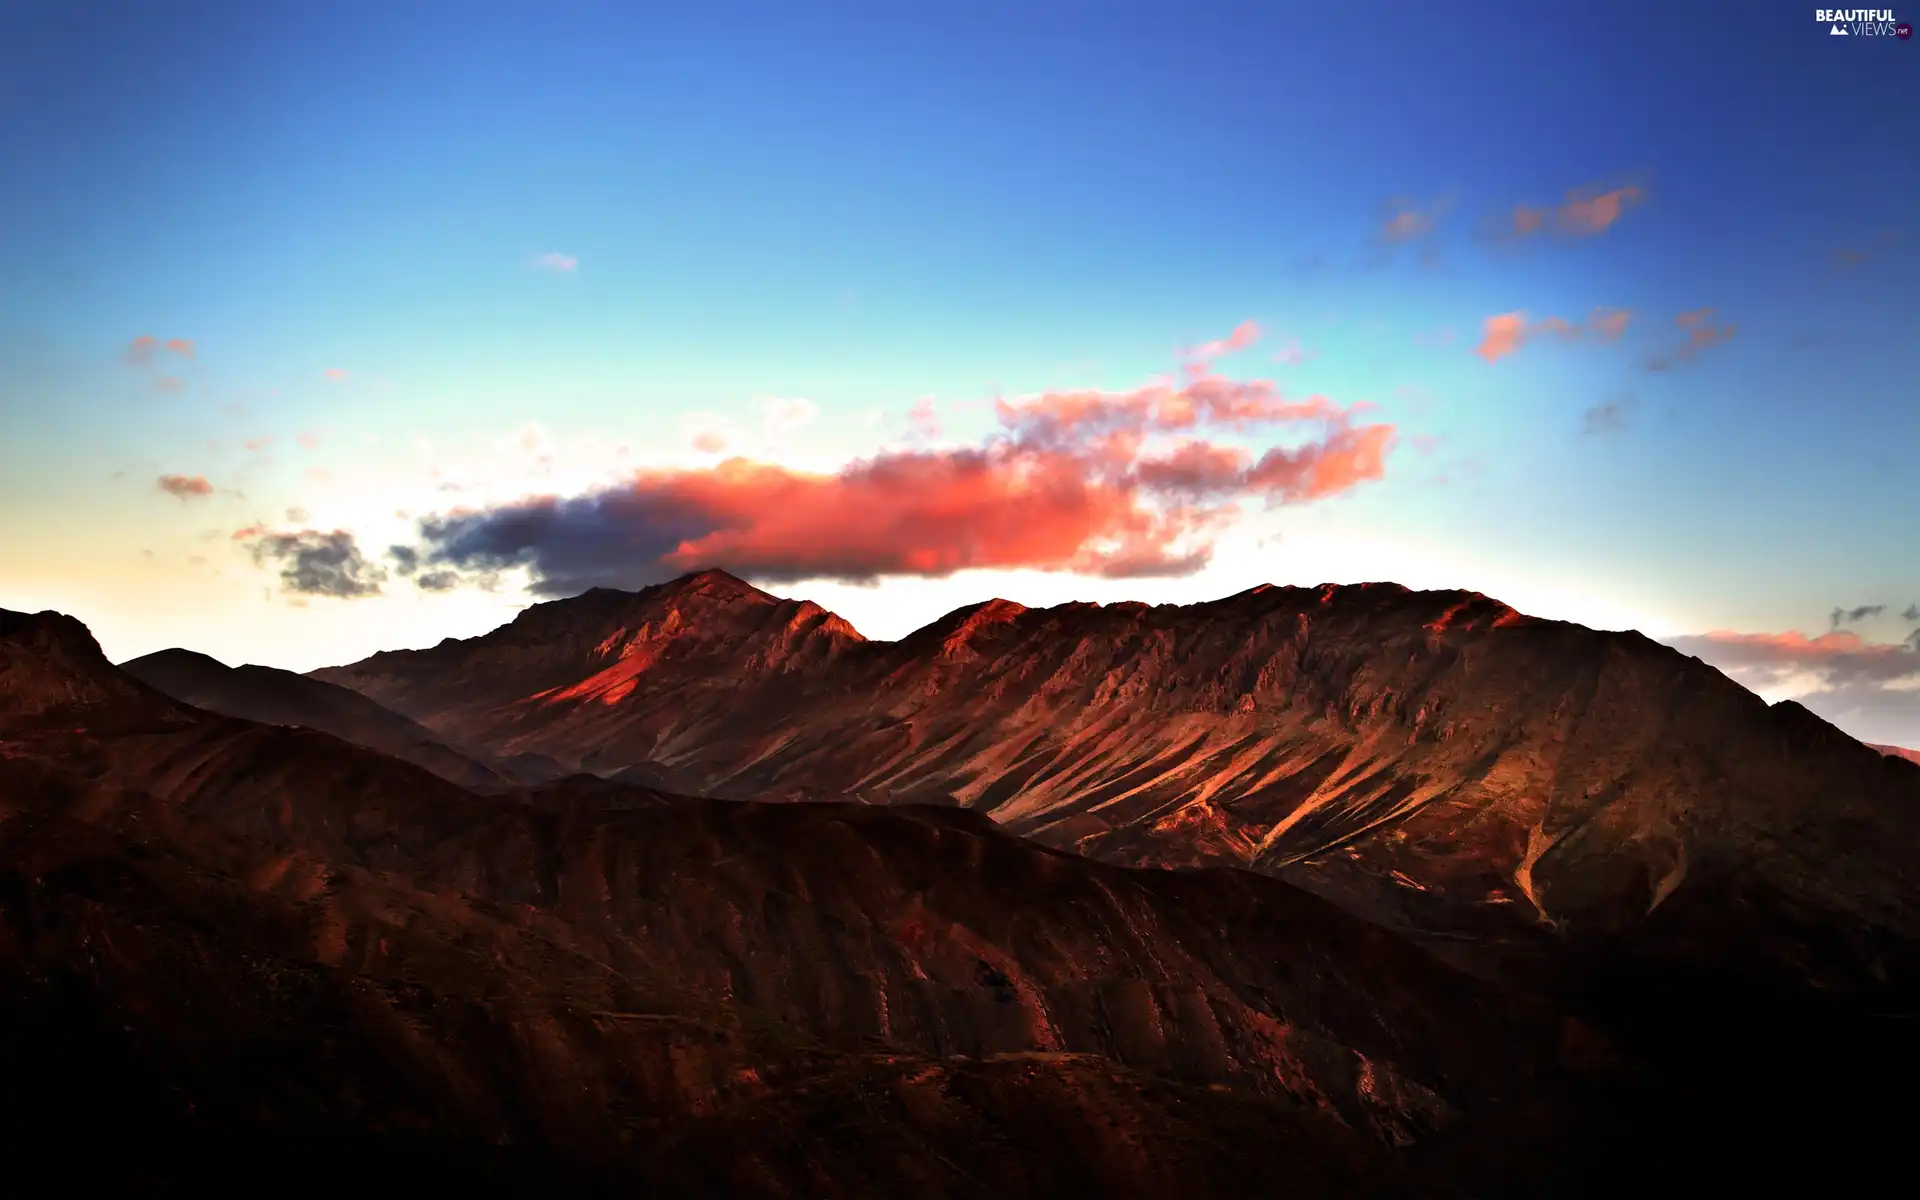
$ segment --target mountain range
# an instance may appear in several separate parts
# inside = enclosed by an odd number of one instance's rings
[[[572,769],[710,796],[960,805],[1038,842],[1128,866],[1235,866],[1293,881],[1488,973],[1535,972],[1566,943],[1696,957],[1691,939],[1723,909],[1754,903],[1781,908],[1821,944],[1828,925],[1880,929],[1901,944],[1920,943],[1920,913],[1909,875],[1920,858],[1920,769],[1869,750],[1792,702],[1770,706],[1711,667],[1645,637],[1529,618],[1474,592],[1414,592],[1392,584],[1257,589],[1210,603],[1182,606],[1072,604],[1036,611],[999,599],[956,611],[896,643],[872,642],[815,603],[779,599],[713,570],[635,593],[603,590],[532,607],[493,633],[316,672],[463,744],[549,756]],[[1873,989],[1892,967],[1875,953],[1836,956],[1803,944],[1735,945],[1720,939],[1715,954],[1753,956],[1745,971],[1792,959],[1803,983]]]
[[[533,607],[494,633],[299,676],[169,650],[114,667],[73,617],[0,613],[0,1120],[23,1151],[113,1187],[226,1187],[247,1179],[237,1147],[270,1144],[310,1177],[349,1186],[394,1168],[469,1190],[864,1196],[1609,1194],[1677,1169],[1706,1169],[1724,1184],[1776,1180],[1789,1159],[1844,1179],[1898,1159],[1897,1120],[1877,1089],[1919,1064],[1918,765],[1865,748],[1793,704],[1768,706],[1708,666],[1643,638],[1527,618],[1484,596],[1394,587],[1263,588],[1201,606],[972,605],[894,643],[871,642],[826,610],[707,571],[633,594],[602,589]]]

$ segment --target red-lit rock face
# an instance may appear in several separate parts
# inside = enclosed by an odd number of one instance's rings
[[[1770,707],[1711,668],[1645,638],[1532,619],[1476,593],[1417,593],[1392,585],[1266,588],[1196,606],[1068,605],[1037,611],[999,600],[958,611],[897,643],[867,643],[815,606],[775,599],[717,572],[632,594],[601,592],[538,607],[487,637],[321,671],[465,744],[549,755],[571,766],[699,793],[779,799],[834,798],[965,805],[1039,841],[1129,865],[1240,865],[1300,882],[1384,923],[1442,936],[1450,948],[1527,945],[1537,934],[1611,936],[1731,883],[1776,890],[1791,904],[1920,936],[1920,921],[1900,882],[1920,848],[1920,772],[1883,760],[1792,704]]]

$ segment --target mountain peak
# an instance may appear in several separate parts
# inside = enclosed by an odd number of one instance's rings
[[[0,729],[19,730],[81,724],[96,728],[157,720],[172,721],[187,711],[109,663],[87,626],[73,617],[51,610],[30,614],[0,608]]]
[[[142,670],[192,671],[207,675],[222,674],[232,669],[229,665],[207,654],[180,647],[171,647],[134,658],[119,664],[121,668],[137,675]]]
[[[672,595],[700,595],[714,597],[745,597],[775,599],[768,593],[722,569],[711,568],[684,575],[656,586],[662,593]]]

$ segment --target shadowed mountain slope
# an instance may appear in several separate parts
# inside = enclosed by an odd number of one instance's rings
[[[292,672],[255,665],[230,667],[204,654],[177,648],[152,653],[120,664],[122,670],[171,697],[196,708],[267,724],[310,728],[414,764],[460,785],[481,790],[511,786],[502,774],[449,747],[423,727],[352,690]]]
[[[1010,838],[980,816],[950,809],[772,805],[682,798],[590,778],[482,797],[417,768],[308,729],[266,726],[182,707],[108,664],[77,621],[8,614],[0,645],[0,1123],[28,1149],[122,1186],[221,1186],[221,1147],[266,1143],[305,1174],[348,1182],[384,1162],[474,1187],[520,1178],[770,1196],[1019,1196],[1095,1190],[1117,1195],[1424,1193],[1491,1145],[1569,1137],[1580,1076],[1565,1066],[1570,1027],[1552,1014],[1453,971],[1398,939],[1286,884],[1235,870],[1175,874],[1107,866]]]

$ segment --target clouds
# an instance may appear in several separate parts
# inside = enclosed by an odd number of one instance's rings
[[[249,552],[257,565],[278,567],[283,591],[297,595],[357,599],[379,595],[387,575],[385,569],[363,557],[353,534],[343,530],[325,532],[309,529],[293,532],[269,533],[254,526],[235,532],[235,539],[249,542]]]
[[[1565,341],[1575,341],[1587,337],[1602,341],[1616,341],[1623,335],[1631,318],[1629,310],[1597,307],[1593,309],[1584,325],[1577,325],[1557,316],[1550,316],[1531,322],[1525,312],[1515,311],[1489,316],[1483,323],[1483,335],[1474,352],[1490,364],[1517,352],[1526,342],[1544,337]]]
[[[324,379],[334,382],[344,381],[350,377],[351,371],[345,368],[334,367],[325,369],[322,373]]]
[[[942,435],[942,426],[932,397],[922,397],[909,408],[906,418],[910,435],[921,440],[936,440]]]
[[[1855,624],[1867,619],[1878,616],[1886,611],[1887,606],[1883,604],[1870,604],[1851,608],[1835,607],[1830,614],[1831,629],[1838,630],[1844,625]]]
[[[212,495],[216,489],[202,476],[189,476],[177,474],[166,474],[158,477],[156,484],[157,490],[185,501]]]
[[[149,334],[131,339],[120,355],[121,361],[127,365],[139,368],[151,367],[159,361],[163,353],[189,359],[195,358],[195,348],[192,340],[174,337],[163,342]]]
[[[162,364],[168,356],[192,361],[196,354],[194,341],[183,338],[173,338],[163,341],[151,335],[141,335],[130,340],[119,355],[121,363],[138,370],[150,372]],[[160,374],[151,376],[152,387],[164,394],[176,394],[184,390],[185,384],[181,378],[171,375]]]
[[[1596,186],[1570,190],[1560,205],[1549,207],[1516,206],[1505,214],[1496,231],[1503,239],[1523,239],[1552,232],[1571,237],[1591,237],[1605,232],[1616,224],[1625,213],[1644,202],[1647,197],[1646,189],[1635,185],[1626,185],[1603,191]]]
[[[790,433],[811,423],[818,415],[817,406],[810,400],[803,398],[784,398],[774,397],[763,401],[762,410],[768,437],[777,437]]]
[[[1435,237],[1440,220],[1451,205],[1450,198],[1441,198],[1424,209],[1403,199],[1396,199],[1389,203],[1386,216],[1375,232],[1376,248],[1370,263],[1376,267],[1389,260],[1400,247],[1415,246],[1419,247],[1419,263],[1429,268],[1438,265],[1439,253]]]
[[[1582,427],[1586,434],[1596,436],[1626,431],[1633,406],[1632,398],[1622,398],[1597,404],[1582,413]]]
[[[1649,371],[1663,372],[1692,361],[1709,348],[1730,339],[1737,330],[1734,324],[1716,324],[1714,308],[1702,308],[1677,315],[1675,322],[1683,332],[1683,341],[1678,345],[1654,355],[1647,361]]]
[[[548,252],[535,257],[531,264],[534,270],[547,273],[564,274],[571,274],[577,271],[580,262],[577,257],[557,252]]]
[[[1799,632],[1747,634],[1719,631],[1699,636],[1672,638],[1668,643],[1711,664],[1771,702],[1792,698],[1863,740],[1910,745],[1920,742],[1920,636],[1911,635],[1900,643],[1869,642],[1853,631],[1832,631],[1810,639]]]
[[[1127,392],[1057,392],[996,404],[997,430],[978,447],[889,452],[820,474],[735,457],[710,468],[642,470],[615,486],[433,516],[421,521],[420,567],[483,573],[525,567],[542,594],[568,594],[596,584],[635,586],[714,565],[772,581],[825,577],[864,582],[891,575],[943,576],[965,569],[1021,567],[1115,577],[1186,574],[1207,563],[1216,535],[1239,516],[1241,503],[1303,503],[1341,493],[1382,475],[1395,430],[1390,424],[1355,424],[1356,409],[1342,409],[1324,397],[1284,399],[1271,382],[1226,380],[1201,368],[1182,384],[1156,383]],[[1295,436],[1262,452],[1214,438],[1285,432]],[[1250,345],[1257,331],[1222,338],[1217,346]],[[1189,361],[1220,351],[1210,342],[1188,353]]]

